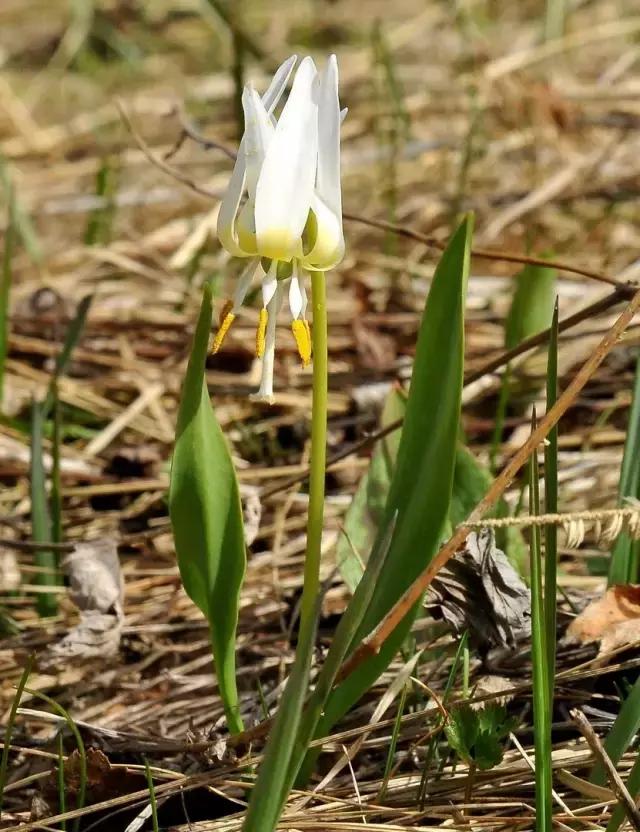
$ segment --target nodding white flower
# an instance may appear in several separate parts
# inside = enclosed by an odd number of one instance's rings
[[[306,314],[307,298],[305,284],[310,272],[327,270],[337,265],[344,255],[340,174],[340,126],[346,112],[340,112],[338,93],[338,70],[336,58],[333,54],[320,74],[310,57],[303,58],[296,70],[288,97],[277,119],[274,113],[283,96],[297,60],[294,55],[279,67],[268,89],[261,98],[250,84],[244,90],[242,98],[245,128],[234,169],[219,211],[217,231],[221,243],[230,254],[250,259],[232,299],[225,304],[212,350],[217,353],[258,271],[261,276],[263,306],[260,313],[256,342],[256,354],[264,360],[259,397],[272,401],[275,319],[286,293],[292,320],[292,331],[304,366],[311,360],[311,336]]]

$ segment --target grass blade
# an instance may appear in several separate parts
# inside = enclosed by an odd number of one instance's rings
[[[45,415],[49,414],[54,402],[54,384],[65,372],[71,358],[72,352],[79,341],[85,326],[87,316],[93,300],[93,295],[88,295],[79,302],[76,312],[67,329],[61,350],[56,359],[54,373],[43,407]]]
[[[57,379],[54,379],[53,388],[53,422],[52,445],[51,485],[50,496],[51,524],[52,542],[61,543],[63,539],[62,528],[62,505],[61,482],[61,413]]]
[[[44,464],[43,434],[44,420],[42,403],[33,400],[31,414],[31,450],[30,485],[32,538],[39,543],[52,543],[52,537],[46,486],[46,476]],[[35,563],[39,570],[35,577],[35,583],[44,587],[57,585],[57,558],[53,551],[38,548],[35,553]],[[38,592],[36,603],[39,615],[43,617],[56,615],[57,611],[57,599],[54,593]]]
[[[531,529],[530,556],[532,624],[533,710],[534,714],[536,805],[536,829],[540,832],[552,832],[551,709],[548,657],[546,642],[540,527],[533,525]],[[530,514],[535,515],[540,513],[538,460],[536,450],[529,459]],[[535,429],[535,411],[531,430]]]
[[[545,631],[547,651],[547,663],[549,682],[549,697],[552,702],[554,689],[556,653],[557,606],[557,526],[548,523],[545,527],[545,574],[544,593]],[[545,503],[545,513],[558,513],[558,425],[548,433],[544,451]],[[546,407],[547,413],[557,400],[558,388],[558,302],[556,298],[551,328],[548,355],[546,390]]]
[[[150,800],[152,824],[153,832],[159,832],[159,827],[157,809],[157,802],[155,792],[155,788],[152,773],[147,759],[145,757],[144,761],[145,771]]]
[[[205,369],[212,314],[211,288],[205,285],[202,303],[180,401],[169,489],[169,509],[180,573],[186,591],[208,620],[217,678],[229,728],[234,733],[242,730],[235,675],[235,644],[240,592],[246,565],[243,519],[238,485],[229,449],[212,407],[205,380]]]
[[[640,357],[636,365],[633,395],[619,481],[619,503],[623,504],[626,497],[640,498]],[[640,579],[640,542],[632,539],[625,530],[618,538],[612,552],[609,569],[608,585],[635,583]]]
[[[8,761],[13,730],[21,698],[34,663],[34,657],[32,654],[28,659],[18,684],[9,715],[5,732],[2,753],[0,760],[0,817],[1,819],[3,802],[8,770]]]
[[[626,782],[626,787],[632,797],[635,801],[640,790],[640,755],[638,755],[630,772]],[[606,828],[606,832],[617,832],[617,831],[625,819],[625,812],[622,806],[618,805],[614,810]]]
[[[58,789],[59,811],[60,814],[65,814],[67,810],[66,805],[65,773],[64,752],[64,747],[62,734],[60,731],[57,738],[58,754],[57,785]],[[62,830],[66,830],[67,827],[65,818],[59,822]]]

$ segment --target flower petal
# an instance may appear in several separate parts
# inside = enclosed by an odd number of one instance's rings
[[[297,56],[294,54],[281,64],[276,71],[270,84],[266,91],[262,97],[262,102],[265,108],[268,112],[272,112],[277,105],[284,91],[297,60]]]
[[[273,260],[270,265],[269,270],[263,279],[262,286],[263,306],[267,307],[276,292],[278,284],[277,277],[277,261]]]
[[[233,296],[233,302],[232,311],[236,315],[244,300],[253,280],[254,275],[260,259],[256,258],[249,262],[238,280],[237,286]]]
[[[244,113],[245,129],[243,140],[243,145],[246,167],[246,183],[250,202],[255,199],[257,182],[270,143],[275,133],[274,127],[261,99],[253,87],[248,86],[243,90],[242,103]]]
[[[310,223],[314,231],[310,241],[310,249],[303,254],[301,261],[307,269],[324,271],[335,267],[343,259],[345,246],[341,219],[341,215],[336,215],[317,194],[314,194],[311,204],[313,223]]]
[[[341,114],[338,95],[338,69],[336,55],[331,55],[320,77],[318,100],[318,161],[316,191],[325,204],[341,221],[342,211],[340,169],[340,136]]]
[[[291,313],[293,319],[298,319],[302,313],[303,303],[303,298],[298,273],[297,264],[294,263],[292,276],[290,279],[288,300]]]
[[[259,252],[263,256],[289,261],[299,251],[299,242],[307,220],[316,177],[318,137],[318,108],[315,100],[314,89],[317,79],[317,71],[311,58],[305,58],[296,72],[291,92],[280,117],[267,151],[257,185],[255,210],[256,230]]]
[[[264,354],[262,360],[262,373],[260,387],[258,393],[251,397],[255,400],[268,402],[270,404],[274,402],[273,389],[273,383],[275,348],[276,326],[278,313],[282,303],[282,287],[278,284],[276,291],[267,308],[268,317],[266,329]]]
[[[239,243],[236,231],[235,225],[242,198],[246,188],[246,163],[244,149],[244,136],[238,150],[238,154],[232,175],[220,207],[217,223],[217,235],[224,248],[231,254],[235,256],[245,256],[248,254]],[[262,100],[265,109],[270,112],[276,107],[284,92],[297,58],[294,54],[278,68]]]

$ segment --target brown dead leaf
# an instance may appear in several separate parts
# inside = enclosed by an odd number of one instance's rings
[[[632,645],[640,642],[640,585],[618,585],[608,589],[602,597],[591,602],[570,624],[567,630],[567,640],[584,644],[599,642],[599,656],[626,645]]]
[[[118,796],[136,791],[141,785],[141,775],[119,766],[115,768],[102,751],[92,747],[86,749],[87,796],[91,802],[101,802]],[[64,765],[65,783],[65,792],[67,797],[76,797],[80,786],[81,759],[76,749],[67,758]],[[58,791],[57,774],[53,772],[45,782],[43,792],[48,803],[55,803]]]
[[[465,548],[456,554],[438,574],[427,591],[425,605],[434,618],[443,619],[458,633],[468,629],[476,642],[489,647],[512,647],[519,641],[530,636],[530,593],[526,585],[506,556],[495,544],[495,535],[492,529],[484,528],[478,532],[473,532],[467,537]]]

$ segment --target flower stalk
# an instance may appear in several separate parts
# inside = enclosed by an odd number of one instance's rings
[[[311,280],[313,317],[312,339],[313,343],[313,381],[309,501],[307,525],[307,544],[304,568],[304,578],[300,618],[300,642],[304,644],[304,636],[314,625],[316,603],[320,589],[320,568],[325,489],[328,382],[328,363],[326,291],[325,272],[313,272]]]

